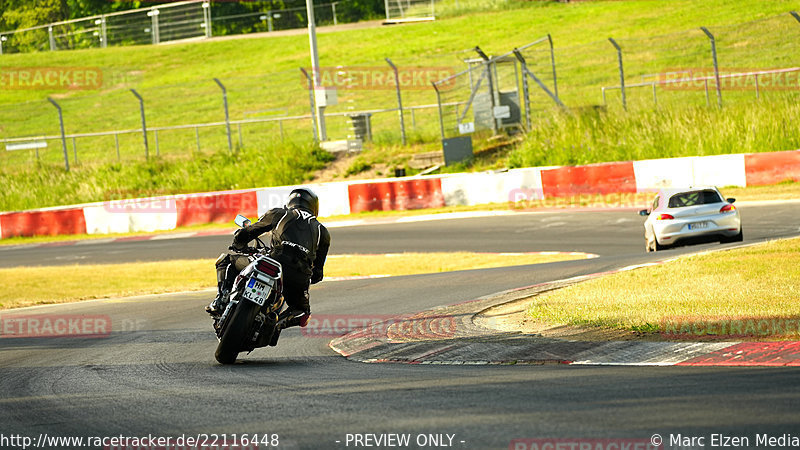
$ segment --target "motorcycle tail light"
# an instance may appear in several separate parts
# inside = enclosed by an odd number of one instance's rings
[[[727,204],[720,209],[720,213],[731,212],[736,210],[736,207],[732,204]]]
[[[278,266],[271,262],[266,260],[261,260],[257,263],[256,268],[257,270],[269,276],[276,278],[278,277],[280,270]]]
[[[672,215],[668,214],[660,214],[657,218],[657,220],[673,220],[674,218]]]

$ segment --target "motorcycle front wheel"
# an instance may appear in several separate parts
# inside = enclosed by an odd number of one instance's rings
[[[221,337],[215,353],[215,357],[218,362],[222,364],[232,364],[236,361],[238,354],[242,350],[244,342],[249,336],[249,332],[255,320],[256,315],[258,314],[259,306],[249,301],[241,301],[236,305],[236,309]]]

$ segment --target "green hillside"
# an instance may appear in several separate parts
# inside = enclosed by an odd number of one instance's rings
[[[628,89],[628,113],[622,110],[618,90],[608,93],[608,107],[602,107],[601,87],[619,85],[616,54],[606,37],[614,37],[623,48],[627,84],[645,81],[670,68],[711,67],[710,45],[698,27],[705,26],[717,35],[720,66],[728,68],[780,68],[797,66],[800,24],[787,13],[800,7],[799,1],[750,2],[729,0],[714,2],[680,1],[459,3],[469,13],[458,15],[449,0],[440,4],[447,17],[433,22],[322,33],[318,36],[321,66],[386,67],[385,56],[401,67],[466,69],[463,59],[477,56],[469,50],[478,44],[488,55],[504,53],[550,33],[555,46],[559,93],[570,112],[557,111],[537,90],[532,96],[536,113],[532,130],[512,148],[505,148],[489,162],[477,158],[476,166],[580,163],[622,159],[800,148],[796,131],[790,126],[798,117],[796,88],[761,92],[757,102],[753,90],[724,91],[724,108],[719,111],[713,91],[709,108],[702,91],[661,91],[656,106],[648,89]],[[0,139],[59,134],[57,114],[45,98],[50,95],[62,105],[67,133],[85,133],[140,128],[138,102],[128,89],[135,88],[145,99],[148,127],[159,127],[223,121],[222,93],[212,79],[219,78],[227,87],[231,119],[308,115],[308,92],[298,67],[309,67],[307,36],[302,34],[290,36],[262,36],[164,45],[0,55],[0,71],[5,75],[21,67],[79,67],[102,71],[102,86],[95,90],[0,89]],[[52,141],[37,161],[34,151],[2,152],[0,181],[11,188],[0,193],[0,211],[99,200],[113,192],[181,192],[292,183],[310,179],[330,158],[312,148],[310,120],[285,121],[282,131],[277,122],[242,125],[240,149],[238,127],[233,128],[237,155],[229,155],[223,127],[165,131],[158,133],[159,155],[151,148],[151,162],[145,162],[141,134],[120,134],[118,156],[114,136],[79,138],[68,144],[73,170],[64,174],[60,143]],[[375,144],[361,156],[367,164],[378,161],[402,164],[409,153],[438,149],[439,124],[433,107],[405,115],[413,146],[399,147],[398,113],[375,113],[372,122]],[[342,140],[349,134],[347,112],[395,107],[393,89],[340,90],[338,106],[328,108],[329,138]],[[547,46],[539,45],[526,54],[533,71],[552,87]],[[420,88],[403,92],[404,106],[436,104],[434,89]],[[273,168],[248,173],[242,166]],[[476,142],[477,150],[490,145]]]

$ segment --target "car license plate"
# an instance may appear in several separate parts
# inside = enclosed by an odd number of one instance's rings
[[[250,278],[244,291],[243,295],[245,299],[252,301],[261,306],[263,306],[265,301],[268,296],[271,288],[266,284],[254,278]]]
[[[705,221],[703,222],[691,223],[688,225],[688,229],[690,230],[703,229],[708,228],[708,223],[709,222]]]

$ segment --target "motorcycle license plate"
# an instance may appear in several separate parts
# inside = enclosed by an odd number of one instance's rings
[[[243,293],[244,298],[257,304],[263,306],[270,292],[270,286],[254,278],[250,278]]]
[[[705,221],[703,222],[691,223],[688,225],[688,229],[690,230],[703,229],[708,228],[708,223],[709,222]]]

